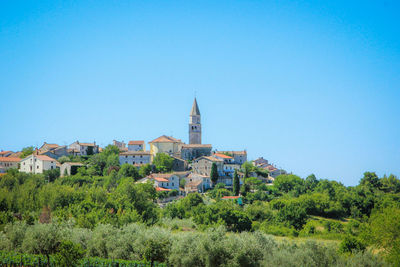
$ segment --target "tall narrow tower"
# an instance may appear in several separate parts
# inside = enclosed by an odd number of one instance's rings
[[[197,103],[197,102],[195,97],[193,104],[190,114],[189,127],[189,144],[201,144],[201,131],[200,112]]]

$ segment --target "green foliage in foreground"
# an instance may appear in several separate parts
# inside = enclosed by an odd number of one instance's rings
[[[245,246],[247,241],[241,239],[252,239],[267,234],[305,238],[334,240],[342,245],[325,251],[338,262],[345,264],[356,259],[359,267],[382,259],[394,266],[399,266],[400,252],[400,204],[400,180],[392,175],[380,178],[374,173],[366,172],[357,186],[347,187],[335,181],[318,180],[313,174],[304,179],[292,174],[278,176],[273,185],[263,184],[258,178],[248,177],[240,190],[244,205],[238,205],[234,199],[223,200],[223,196],[235,194],[222,184],[216,184],[213,189],[202,195],[195,193],[173,202],[162,208],[156,204],[156,200],[178,192],[157,193],[152,184],[135,184],[136,179],[151,170],[152,166],[146,165],[139,172],[127,165],[119,166],[116,147],[110,146],[104,152],[85,158],[88,168],[80,170],[76,175],[59,178],[51,172],[43,175],[20,173],[13,169],[0,178],[0,250],[39,254],[46,258],[52,256],[64,263],[80,257],[98,257],[110,259],[141,260],[165,262],[179,266],[188,266],[198,260],[200,266],[219,266],[221,262],[230,266],[243,266],[246,261],[254,262],[250,266],[269,266],[265,261],[265,250],[259,250],[255,260],[248,259],[249,255],[253,255],[253,250],[244,251],[244,256],[236,255],[240,250],[228,242],[237,242]],[[301,251],[288,246],[281,250],[276,249],[272,262],[277,265],[290,266],[288,254],[301,258]],[[207,241],[205,235],[220,227],[229,233],[220,236],[221,242]],[[201,251],[201,254],[180,254],[174,250],[181,242],[188,242],[193,251]],[[304,266],[315,260],[305,256]],[[369,249],[374,249],[378,257],[370,255]],[[318,252],[309,247],[311,256]],[[174,233],[180,231],[194,231],[187,233]],[[174,225],[165,225],[168,220]],[[73,220],[73,226],[67,226]],[[327,266],[336,266],[330,262]]]
[[[67,264],[61,261],[56,257],[51,256],[49,265],[47,258],[41,255],[26,254],[11,252],[0,251],[0,264],[8,266],[36,266],[40,267],[53,266],[75,266],[90,267],[105,266],[134,267],[166,267],[166,264],[154,262],[153,264],[145,261],[136,261],[120,260],[97,258],[99,257],[86,258],[73,262],[69,261]]]
[[[50,228],[58,228],[60,235],[51,242],[63,243],[62,248],[49,257],[52,266],[62,266],[59,256],[60,254],[71,255],[71,250],[76,252],[84,248],[86,252],[85,258],[76,262],[76,266],[110,266],[109,264],[118,262],[120,266],[148,266],[152,263],[156,266],[196,266],[205,267],[228,266],[376,266],[386,266],[381,259],[367,250],[363,251],[355,251],[351,254],[345,254],[339,253],[336,245],[312,242],[299,243],[291,242],[276,242],[273,238],[258,231],[253,233],[245,232],[235,234],[227,232],[226,228],[222,226],[207,229],[203,232],[176,232],[155,226],[147,227],[143,225],[133,224],[127,225],[121,228],[117,228],[110,225],[99,225],[94,230],[75,228],[70,224],[59,224],[55,226],[46,226]],[[20,263],[21,255],[14,252],[10,253],[3,252],[0,256],[3,263]],[[40,261],[46,264],[46,256],[35,256],[23,254],[24,265],[30,266]],[[8,237],[0,236],[0,250],[10,246]],[[25,240],[15,250],[24,249]],[[26,232],[30,231],[35,226],[26,226]],[[157,265],[156,261],[165,263],[165,265]]]

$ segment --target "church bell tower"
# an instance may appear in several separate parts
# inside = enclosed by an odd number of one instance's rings
[[[189,127],[189,144],[201,144],[201,131],[200,112],[197,103],[197,102],[195,97],[193,104],[190,114]]]

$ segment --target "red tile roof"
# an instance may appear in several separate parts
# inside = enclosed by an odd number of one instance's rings
[[[233,157],[223,154],[219,153],[215,153],[214,156],[215,156],[227,159],[233,159]]]
[[[60,146],[57,144],[52,144],[46,143],[42,146],[46,145],[50,147],[51,148],[56,148]]]
[[[203,156],[199,158],[198,158],[199,160],[203,158],[211,161],[218,162],[223,162],[223,160],[215,158],[216,157],[208,156]],[[197,159],[195,160],[197,161]]]
[[[20,158],[14,157],[0,157],[0,162],[20,162],[21,160]]]
[[[154,177],[153,179],[159,182],[169,182],[169,180],[161,177]]]
[[[129,141],[128,145],[143,145],[144,143],[144,141],[143,140],[139,140],[137,141]]]
[[[156,191],[171,191],[171,189],[169,189],[161,187],[156,187]]]
[[[237,199],[241,197],[239,196],[225,196],[220,199]]]
[[[157,138],[150,142],[148,143],[181,143],[181,140],[179,139],[173,138],[175,137],[169,136],[164,135],[162,136],[161,136]]]
[[[14,153],[11,151],[2,151],[1,150],[0,155],[4,155],[10,153]]]

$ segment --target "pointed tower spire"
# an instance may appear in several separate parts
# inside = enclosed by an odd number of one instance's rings
[[[197,102],[196,98],[194,98],[194,100],[192,108],[190,115],[191,116],[196,115],[200,115],[200,113]]]
[[[201,117],[196,98],[195,97],[193,104],[190,114],[189,127],[189,144],[201,144]]]

